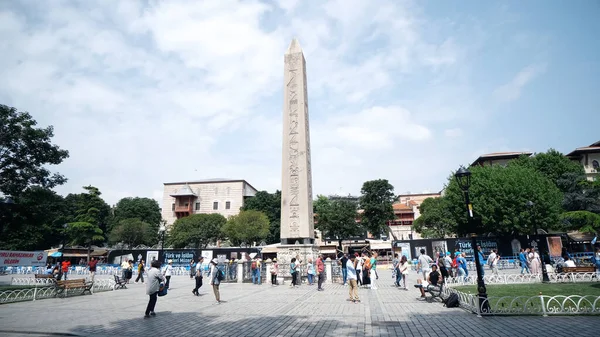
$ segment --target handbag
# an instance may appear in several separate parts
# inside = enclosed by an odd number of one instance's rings
[[[159,289],[158,296],[166,296],[167,294],[168,288],[164,286],[166,285],[164,283],[160,283]]]

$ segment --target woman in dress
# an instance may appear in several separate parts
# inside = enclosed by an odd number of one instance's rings
[[[528,257],[530,263],[531,273],[534,274],[540,274],[541,268],[541,264],[540,257],[535,248],[531,248],[531,250]]]

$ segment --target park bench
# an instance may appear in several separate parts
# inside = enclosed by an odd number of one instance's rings
[[[430,295],[425,298],[426,302],[431,302],[437,298],[438,299],[442,300],[441,296],[444,284],[443,281],[441,284],[435,285],[428,284],[423,290],[425,293]],[[417,284],[413,286],[416,288],[423,288],[423,284]]]
[[[93,285],[92,281],[87,283],[85,279],[74,279],[72,280],[65,280],[57,281],[56,284],[57,291],[56,295],[66,297],[71,289],[81,290],[81,295],[85,294],[85,292],[89,292],[91,295],[91,289]]]
[[[56,282],[54,275],[50,274],[36,274],[34,275],[35,279],[46,279],[50,281]]]
[[[114,286],[114,290],[121,289],[126,289],[126,284],[127,280],[122,278],[117,275],[114,275],[115,284]]]
[[[562,270],[563,273],[594,273],[595,271],[595,267],[593,266],[581,266],[577,267],[563,267]]]

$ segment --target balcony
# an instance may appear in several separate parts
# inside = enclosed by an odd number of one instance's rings
[[[190,204],[188,205],[176,205],[174,210],[176,213],[181,212],[186,212],[191,213],[192,211],[192,205]]]

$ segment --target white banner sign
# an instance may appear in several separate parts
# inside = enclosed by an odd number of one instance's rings
[[[47,257],[47,253],[43,251],[14,251],[0,250],[0,267],[13,266],[29,266],[38,267],[46,265]]]

